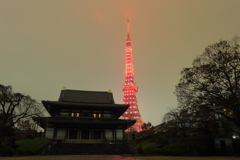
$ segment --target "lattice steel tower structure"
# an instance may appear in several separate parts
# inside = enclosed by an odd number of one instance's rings
[[[126,59],[125,78],[125,82],[123,86],[122,84],[122,89],[124,93],[123,104],[130,104],[130,106],[127,111],[123,114],[121,118],[124,119],[132,119],[137,120],[135,124],[129,129],[126,131],[136,131],[138,132],[142,130],[141,127],[143,123],[139,112],[136,94],[138,91],[138,87],[136,83],[134,81],[134,71],[132,53],[132,41],[130,38],[130,27],[129,20],[127,20],[127,30],[126,49]]]

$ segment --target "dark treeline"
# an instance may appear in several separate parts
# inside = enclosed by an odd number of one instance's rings
[[[239,37],[235,36],[231,41],[222,40],[217,43],[207,46],[202,54],[193,60],[192,67],[184,68],[181,72],[181,78],[178,84],[176,85],[175,94],[177,96],[178,104],[178,108],[172,108],[169,112],[165,114],[163,121],[164,121],[169,132],[171,131],[173,136],[181,138],[185,145],[189,154],[191,151],[191,144],[195,141],[204,146],[210,150],[214,151],[214,136],[218,135],[219,123],[220,121],[223,126],[224,130],[227,135],[236,136],[240,136],[240,52]]]
[[[143,137],[138,140],[136,145],[142,153],[168,155],[213,155],[217,153],[216,146],[216,139],[220,134],[220,127],[221,129],[221,134],[230,137],[234,137],[231,154],[236,153],[240,153],[240,138],[236,138],[240,136],[240,52],[239,37],[235,36],[230,41],[222,40],[214,44],[207,46],[202,54],[193,60],[192,67],[184,68],[181,72],[181,77],[178,84],[176,85],[175,92],[178,102],[178,106],[174,108],[170,108],[168,113],[165,114],[163,118],[163,123],[155,127],[155,134],[147,134],[148,138]]]

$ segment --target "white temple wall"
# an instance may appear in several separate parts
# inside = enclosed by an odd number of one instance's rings
[[[119,138],[122,139],[123,137],[123,130],[121,129],[117,129],[116,132],[116,138],[119,139]]]
[[[57,137],[60,138],[65,138],[66,134],[66,129],[64,128],[58,128],[57,131]]]
[[[105,136],[108,140],[108,138],[113,138],[113,130],[105,130]]]
[[[53,137],[54,132],[54,128],[47,128],[46,131],[46,135],[44,136],[49,137]]]

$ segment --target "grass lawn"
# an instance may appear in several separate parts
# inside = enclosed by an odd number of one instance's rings
[[[33,139],[25,139],[16,141],[16,144],[19,146],[17,150],[24,151],[32,151],[30,152],[34,153],[40,149],[51,143],[53,141],[48,140],[44,138],[37,137]]]

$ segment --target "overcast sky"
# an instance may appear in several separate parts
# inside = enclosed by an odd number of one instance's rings
[[[105,91],[112,89],[116,103],[122,103],[123,95],[121,86],[124,82],[126,28],[127,13],[130,18],[131,31],[130,36],[133,43],[133,62],[135,70],[135,81],[139,88],[137,98],[141,116],[144,122],[150,122],[154,125],[160,124],[169,107],[177,107],[177,101],[173,92],[180,78],[179,72],[186,67],[190,67],[194,58],[202,53],[206,46],[217,42],[221,39],[229,40],[235,35],[240,35],[240,0],[33,0],[0,0],[0,84],[7,85],[12,85],[14,91],[27,94],[39,101],[44,100],[57,101],[62,87],[69,89],[99,91]]]

